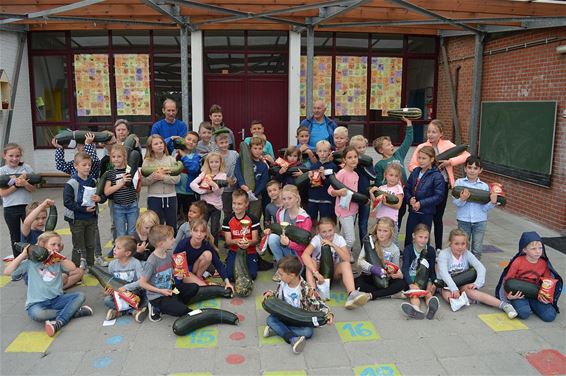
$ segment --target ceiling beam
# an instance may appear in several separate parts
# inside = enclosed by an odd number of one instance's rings
[[[98,17],[86,17],[64,16],[45,16],[41,18],[45,20],[62,21],[67,21],[97,23],[115,23],[135,25],[160,26],[168,27],[176,25],[173,23],[158,22],[146,21],[141,21],[133,19],[104,18]],[[14,19],[18,21],[27,19],[25,15],[9,14],[1,14],[0,16],[7,16]]]
[[[162,5],[153,0],[143,0],[146,5],[163,15],[167,16],[171,19],[177,24],[184,27],[187,23],[185,17],[179,15],[179,10],[177,6],[171,5]]]
[[[25,19],[33,19],[45,17],[54,14],[66,12],[78,9],[95,4],[105,1],[106,0],[83,0],[78,2],[58,7],[48,9],[36,12],[29,13],[25,15],[23,15]],[[12,17],[14,18],[9,18],[0,20],[0,24],[7,24],[15,22],[20,20],[23,18]]]
[[[320,8],[319,16],[311,18],[311,25],[315,26],[325,21],[327,21],[343,13],[351,10],[359,6],[369,2],[369,0],[355,0],[347,2],[345,1],[339,5],[329,6]]]

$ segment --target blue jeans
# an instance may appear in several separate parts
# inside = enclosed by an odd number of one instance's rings
[[[141,309],[143,307],[147,306],[147,299],[146,295],[145,290],[139,290],[135,291],[131,291],[136,294],[140,297],[140,302],[138,307]],[[116,310],[116,304],[113,295],[107,295],[104,299],[104,303],[107,308]],[[134,310],[133,308],[128,308],[125,312],[129,314],[133,314]]]
[[[28,307],[27,312],[29,316],[32,320],[41,322],[54,319],[61,322],[64,325],[68,323],[78,309],[82,306],[85,301],[85,295],[81,292],[76,292],[74,293],[66,293],[53,298],[41,302],[35,303]]]
[[[468,236],[470,243],[470,251],[479,259],[481,259],[483,245],[483,241],[487,224],[487,221],[478,222],[474,223],[457,220],[458,228],[464,231]]]
[[[557,313],[555,309],[552,304],[548,304],[542,303],[536,299],[531,299],[526,298],[522,299],[509,300],[510,302],[516,310],[518,314],[518,318],[522,319],[526,319],[534,312],[538,316],[545,322],[549,322],[553,321],[556,317]]]
[[[324,217],[336,219],[335,208],[335,203],[321,203],[313,202],[309,200],[307,207],[307,212],[313,221],[317,220]],[[320,218],[319,216],[320,213]]]
[[[257,276],[258,264],[258,256],[257,252],[252,254],[247,254],[247,264],[249,273],[251,278],[255,280]],[[236,251],[229,250],[226,260],[226,274],[230,281],[234,281],[234,266],[236,255]]]
[[[127,205],[113,204],[113,212],[114,222],[116,229],[116,236],[118,237],[128,235],[133,235],[135,230],[135,226],[137,219],[139,215],[139,208],[137,202],[132,203]]]
[[[314,331],[312,327],[302,327],[288,326],[279,319],[273,315],[269,315],[266,320],[267,324],[276,334],[282,338],[288,343],[290,343],[293,337],[298,337],[303,336],[308,339],[312,337]]]
[[[273,255],[275,263],[277,262],[282,258],[286,256],[297,256],[296,252],[287,246],[281,245],[280,240],[280,236],[273,233],[269,235],[268,242],[269,247]]]

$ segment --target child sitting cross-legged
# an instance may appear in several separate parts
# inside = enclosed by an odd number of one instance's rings
[[[77,268],[74,263],[67,259],[47,265],[41,261],[31,260],[29,253],[30,248],[26,247],[13,261],[7,265],[3,274],[15,276],[27,273],[27,298],[25,308],[31,319],[41,322],[45,322],[44,328],[48,336],[52,337],[72,319],[92,315],[93,311],[91,307],[84,305],[85,297],[83,292],[63,293],[63,272],[74,272]],[[38,245],[44,248],[50,253],[62,251],[63,246],[61,236],[54,232],[46,232],[38,237]]]
[[[109,308],[106,315],[106,320],[111,320],[126,314],[131,314],[134,318],[136,322],[140,323],[144,321],[148,314],[145,300],[145,294],[141,289],[139,285],[139,279],[142,273],[142,265],[140,261],[132,256],[136,253],[137,244],[133,237],[127,236],[120,236],[115,241],[115,245],[113,250],[114,258],[110,263],[107,270],[116,278],[129,282],[118,290],[121,292],[129,291],[137,295],[141,298],[138,309],[130,308],[123,311],[116,310],[117,306],[113,295],[113,291],[110,287],[105,290],[106,296],[103,303]]]
[[[303,265],[297,256],[285,256],[277,263],[278,273],[281,279],[275,291],[268,291],[264,293],[264,299],[273,296],[284,301],[294,307],[304,309],[310,311],[321,311],[328,315],[328,320],[327,324],[331,325],[333,321],[333,315],[329,310],[328,306],[320,299],[316,290],[307,283],[301,276]],[[306,339],[311,338],[313,334],[313,327],[301,327],[289,326],[273,315],[267,317],[267,325],[263,334],[265,338],[278,335],[291,345],[293,353],[298,354],[302,352],[305,345]]]

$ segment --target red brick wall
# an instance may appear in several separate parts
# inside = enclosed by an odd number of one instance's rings
[[[509,200],[505,210],[522,215],[560,232],[566,232],[566,118],[561,116],[566,107],[566,55],[557,53],[555,47],[566,44],[566,39],[492,55],[484,55],[481,100],[485,101],[556,100],[558,105],[552,172],[551,188],[546,188],[485,172],[481,178],[487,182],[499,182],[503,184]],[[475,40],[473,36],[448,38],[446,46],[452,80],[454,86],[456,71],[459,66],[459,77],[457,91],[457,113],[464,143],[469,141],[469,127],[472,99],[474,51]],[[484,52],[557,37],[566,38],[566,28],[549,29],[519,32],[485,40]],[[441,58],[439,70],[437,115],[446,123],[446,137],[452,138],[452,129],[450,97]]]

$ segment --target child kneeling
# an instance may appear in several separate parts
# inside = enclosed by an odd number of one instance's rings
[[[263,294],[264,299],[273,295],[294,307],[304,309],[313,312],[321,311],[328,315],[328,320],[327,324],[331,325],[333,321],[333,315],[329,310],[328,306],[320,299],[316,290],[309,285],[301,276],[303,265],[297,256],[285,256],[277,263],[278,273],[281,279],[277,287],[276,291],[268,291]],[[291,345],[293,353],[297,354],[301,353],[304,348],[306,340],[312,337],[313,333],[313,327],[301,327],[289,326],[273,315],[269,315],[266,320],[267,324],[263,334],[265,338],[278,335]]]
[[[93,311],[91,307],[84,305],[85,297],[83,292],[63,293],[63,272],[71,273],[77,268],[72,261],[67,259],[48,265],[42,262],[29,259],[28,253],[30,248],[26,247],[23,252],[10,263],[4,271],[5,275],[19,276],[27,272],[27,291],[26,310],[31,319],[45,323],[44,327],[47,335],[51,337],[72,319],[92,315]],[[62,239],[56,232],[46,232],[38,237],[38,245],[46,249],[50,253],[62,251]]]

